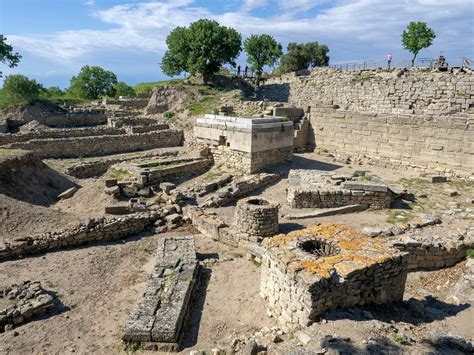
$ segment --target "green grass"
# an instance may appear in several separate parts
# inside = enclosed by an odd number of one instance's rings
[[[157,86],[174,85],[180,85],[184,84],[184,79],[173,79],[169,80],[153,82],[147,82],[136,84],[133,88],[137,94],[140,93],[150,93],[153,89],[153,88]]]
[[[386,220],[386,222],[394,224],[397,223],[404,223],[410,221],[413,217],[412,213],[409,212],[396,210],[397,211],[392,211],[391,210],[390,215]]]
[[[212,112],[216,110],[220,102],[220,96],[215,94],[209,95],[204,96],[199,99],[195,100],[191,100],[186,103],[185,107],[190,111],[192,115],[199,115]]]
[[[474,258],[474,249],[470,248],[465,251],[466,252],[466,256],[469,258]]]
[[[129,176],[133,175],[132,174],[131,172],[125,169],[114,169],[110,174],[111,177],[116,179],[119,180],[124,177]]]

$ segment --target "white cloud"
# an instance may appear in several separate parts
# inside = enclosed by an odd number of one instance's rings
[[[474,13],[471,0],[452,0],[448,1],[428,0],[341,0],[326,3],[325,9],[314,15],[299,12],[326,1],[322,0],[309,1],[305,0],[274,0],[279,4],[278,13],[269,17],[259,17],[247,12],[253,8],[268,5],[266,0],[245,0],[233,11],[227,11],[225,7],[218,13],[196,5],[193,0],[168,0],[119,5],[93,12],[93,16],[103,23],[110,24],[112,28],[105,30],[75,30],[46,34],[19,35],[9,34],[8,38],[20,53],[45,59],[51,62],[74,65],[84,64],[84,60],[97,57],[104,61],[110,51],[115,57],[119,53],[138,53],[143,52],[143,56],[153,56],[158,61],[166,49],[166,36],[175,26],[185,26],[200,18],[212,18],[227,26],[232,26],[241,32],[244,37],[254,33],[269,33],[285,45],[291,41],[318,41],[329,45],[331,60],[340,61],[359,59],[372,59],[376,56],[384,56],[386,51],[408,58],[409,54],[403,51],[400,44],[400,34],[410,21],[426,21],[438,35],[432,47],[421,55],[436,55],[443,50],[447,56],[458,55],[474,56],[474,50],[472,20]],[[114,57],[110,56],[110,61],[114,62]]]

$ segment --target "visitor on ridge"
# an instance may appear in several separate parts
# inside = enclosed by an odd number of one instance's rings
[[[237,67],[237,76],[240,76],[241,67],[239,64]]]
[[[388,53],[387,56],[388,69],[392,68],[391,67],[392,58],[392,54],[390,53]]]

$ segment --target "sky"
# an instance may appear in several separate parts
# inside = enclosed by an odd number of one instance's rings
[[[98,65],[117,74],[119,80],[132,84],[168,79],[160,70],[159,64],[166,49],[166,37],[175,26],[185,26],[201,18],[214,19],[223,25],[237,29],[244,38],[252,34],[269,33],[286,48],[288,42],[302,42],[315,41],[328,45],[331,64],[368,60],[383,60],[389,51],[395,59],[408,59],[412,56],[401,45],[401,34],[410,21],[424,21],[434,30],[437,36],[432,46],[420,52],[419,57],[437,57],[442,51],[447,58],[464,56],[474,59],[474,0],[229,0],[225,1],[211,0],[32,0],[0,0],[0,31],[23,57],[18,67],[10,69],[2,65],[3,74],[22,74],[35,79],[46,87],[53,86],[67,87],[71,77],[77,73],[83,65]],[[241,54],[238,63],[245,66],[245,56]]]

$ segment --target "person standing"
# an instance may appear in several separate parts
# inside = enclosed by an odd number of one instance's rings
[[[390,53],[388,53],[387,56],[388,69],[392,68],[391,67],[392,58],[392,54]]]
[[[239,64],[237,67],[237,76],[240,76],[241,67]]]

